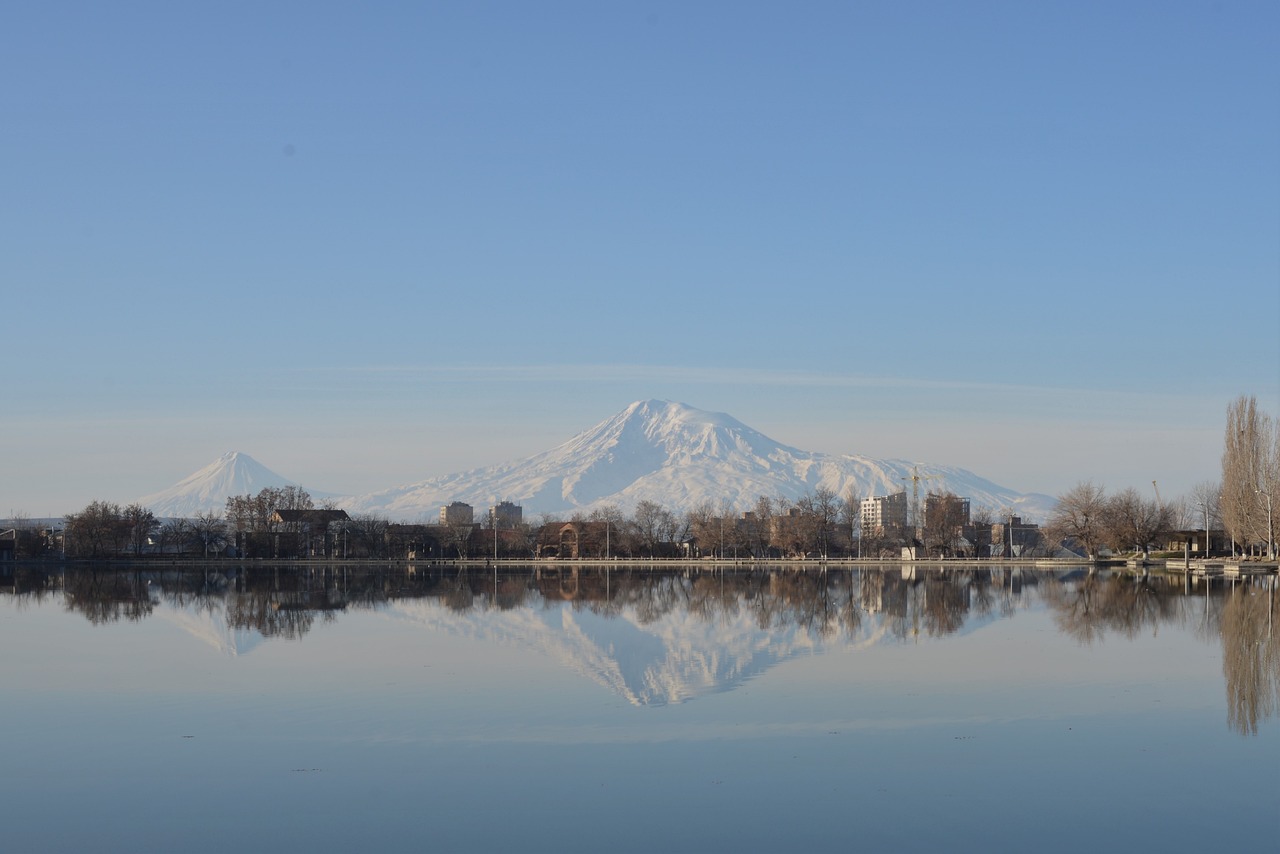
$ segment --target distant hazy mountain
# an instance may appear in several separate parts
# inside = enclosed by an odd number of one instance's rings
[[[842,495],[885,495],[903,490],[915,464],[905,460],[880,460],[854,455],[831,455],[804,451],[778,443],[727,415],[699,410],[681,403],[653,400],[638,402],[556,448],[519,461],[434,478],[340,502],[348,511],[381,513],[398,520],[435,516],[440,506],[458,499],[480,508],[503,499],[522,504],[526,513],[566,513],[614,502],[626,512],[644,499],[681,512],[707,500],[718,506],[723,499],[738,509],[747,509],[760,495],[797,499],[822,486]],[[956,467],[920,464],[920,473],[932,476],[920,490],[948,490],[994,510],[1009,508],[1031,519],[1043,519],[1054,503],[1050,496],[1019,493]]]
[[[255,494],[266,487],[278,488],[298,484],[270,470],[245,453],[233,451],[224,454],[212,463],[165,490],[140,498],[137,503],[149,508],[159,517],[190,517],[202,512],[221,511],[226,507],[227,498],[236,495]]]

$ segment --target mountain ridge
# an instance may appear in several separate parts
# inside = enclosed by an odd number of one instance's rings
[[[761,495],[795,500],[821,487],[842,495],[884,495],[902,491],[917,469],[929,472],[930,488],[951,491],[991,510],[1008,510],[1033,519],[1045,517],[1055,502],[1050,496],[1016,492],[961,468],[902,460],[808,452],[776,441],[725,413],[704,411],[679,402],[653,399],[638,401],[555,447],[523,459],[438,476],[367,494],[334,498],[335,505],[354,513],[375,513],[399,520],[433,519],[441,505],[460,500],[481,508],[505,499],[523,505],[526,515],[578,513],[611,503],[629,512],[641,501],[651,501],[680,513],[707,501],[718,507],[726,500],[732,508],[748,509]],[[241,454],[261,470],[252,482],[239,481],[213,503],[213,492],[232,484],[214,471],[217,461],[165,491],[139,500],[160,514],[153,502],[159,500],[167,511],[207,503],[206,509],[222,509],[227,495],[255,492],[265,486],[297,485]]]

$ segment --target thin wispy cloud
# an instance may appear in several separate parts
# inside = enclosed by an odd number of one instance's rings
[[[720,387],[793,387],[898,391],[935,391],[1019,395],[1072,396],[1078,401],[1086,395],[1096,401],[1133,401],[1137,396],[1149,401],[1173,401],[1180,398],[1171,394],[1140,389],[1106,389],[970,380],[954,380],[913,377],[727,367],[620,364],[582,365],[578,364],[456,365],[384,365],[350,366],[323,370],[325,374],[355,376],[444,383],[643,383],[659,388],[675,385],[706,385]],[[323,369],[302,369],[311,374]]]

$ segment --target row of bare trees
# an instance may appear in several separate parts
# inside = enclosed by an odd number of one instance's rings
[[[858,501],[852,497],[842,499],[829,489],[820,488],[793,501],[784,497],[760,496],[748,511],[743,512],[726,501],[718,503],[703,501],[685,513],[678,513],[646,499],[638,503],[633,514],[628,518],[616,505],[608,505],[582,517],[583,521],[608,522],[617,537],[610,546],[614,554],[645,556],[658,554],[665,545],[688,543],[701,555],[721,557],[764,557],[774,554],[790,556],[826,556],[835,552],[847,552],[852,542],[852,530],[857,518]]]
[[[151,536],[162,525],[150,510],[136,503],[124,506],[104,501],[93,501],[78,513],[68,515],[64,521],[64,547],[70,556],[96,558],[130,553],[139,555],[149,545]]]
[[[1258,410],[1255,397],[1240,396],[1227,409],[1221,480],[1197,483],[1190,494],[1164,504],[1157,497],[1147,498],[1131,487],[1109,496],[1103,487],[1086,480],[1058,497],[1057,505],[1046,526],[1046,534],[1057,540],[1074,540],[1092,557],[1104,546],[1116,551],[1147,551],[1159,534],[1174,531],[1205,530],[1207,550],[1211,531],[1223,529],[1232,542],[1232,552],[1259,546],[1270,557],[1275,558],[1275,507],[1280,476],[1280,425],[1274,417]]]
[[[93,501],[79,512],[64,517],[63,548],[69,557],[97,559],[130,555],[137,556],[147,552],[202,551],[207,555],[219,552],[226,543],[226,526],[220,514],[209,512],[187,519],[172,519],[162,523],[149,509],[137,504],[124,506],[104,501]]]
[[[1075,541],[1090,557],[1097,556],[1100,547],[1104,546],[1116,552],[1138,551],[1148,555],[1158,535],[1172,530],[1175,514],[1171,506],[1162,504],[1158,499],[1144,497],[1132,486],[1109,496],[1103,487],[1087,481],[1078,484],[1057,498],[1057,504],[1046,525],[1046,534],[1053,541]]]
[[[228,497],[224,514],[225,520],[232,530],[239,532],[266,533],[277,533],[282,527],[275,515],[278,510],[309,510],[314,508],[314,503],[309,493],[301,487],[292,485],[280,488],[267,487],[254,494]]]

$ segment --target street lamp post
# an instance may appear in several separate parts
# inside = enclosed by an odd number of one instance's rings
[[[1206,538],[1203,556],[1206,560],[1209,556],[1210,548],[1210,538],[1211,536],[1209,524],[1209,515],[1207,502],[1202,502],[1201,504],[1204,515]]]

